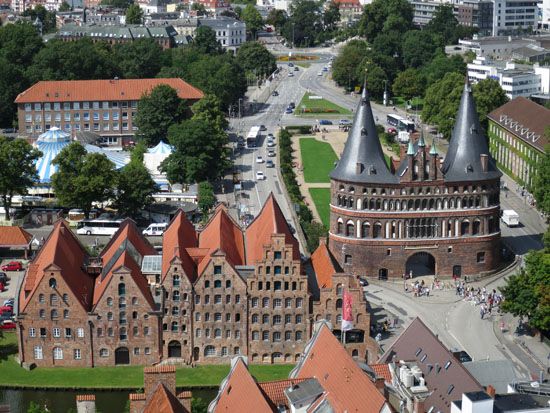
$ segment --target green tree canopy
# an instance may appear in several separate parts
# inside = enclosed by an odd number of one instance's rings
[[[534,197],[537,202],[537,207],[546,217],[550,216],[550,145],[547,145],[544,154],[537,164],[535,170],[535,174],[532,181],[531,188]],[[550,125],[546,129],[547,140],[548,138],[550,141]]]
[[[267,18],[266,19],[266,23],[275,27],[276,30],[280,31],[283,27],[288,19],[288,16],[284,10],[276,9],[271,9],[268,14]]]
[[[7,61],[17,65],[21,65],[23,70],[30,65],[34,57],[44,45],[36,29],[31,23],[19,21],[14,24],[10,24],[0,27],[0,55],[4,57]]]
[[[368,46],[366,42],[361,40],[352,40],[345,46],[344,46],[339,54],[333,62],[332,75],[337,84],[351,89],[355,86],[362,85],[364,78],[364,72],[358,76],[357,69],[368,54]]]
[[[115,8],[126,9],[134,2],[131,0],[101,0],[101,5],[114,7]]]
[[[453,72],[458,73],[464,76],[466,73],[466,64],[460,56],[456,56],[446,57],[443,53],[439,53],[429,62],[422,68],[422,70],[428,86],[443,78],[447,73],[451,73]]]
[[[269,52],[265,46],[257,42],[245,42],[239,49],[237,53],[237,59],[242,68],[249,72],[254,72],[259,76],[264,75],[266,76],[271,74],[277,68],[275,56]]]
[[[76,41],[66,42],[55,39],[48,42],[46,47],[41,49],[35,56],[32,64],[26,72],[31,84],[41,80],[79,80],[112,78],[120,74],[111,54],[110,47],[104,43],[100,42],[94,44],[90,38],[83,38]]]
[[[169,142],[174,146],[175,150],[161,165],[162,170],[166,173],[169,181],[173,183],[190,183],[213,180],[224,174],[226,168],[229,164],[227,147],[228,139],[226,133],[219,130],[213,125],[205,122],[201,119],[191,119],[170,127],[168,134]]]
[[[438,37],[438,44],[442,46],[449,44],[454,44],[459,39],[456,37],[458,34],[458,21],[454,15],[453,10],[453,6],[450,4],[442,4],[437,7],[437,9],[431,21],[426,25],[426,30],[434,34]]]
[[[156,185],[140,157],[136,156],[131,162],[121,169],[117,176],[116,185],[116,191],[115,206],[121,214],[134,218],[138,217],[142,209],[153,202],[152,196],[156,190]]]
[[[198,188],[198,207],[205,218],[208,213],[215,204],[216,199],[212,185],[208,182],[200,182]]]
[[[63,1],[59,8],[59,12],[66,12],[71,10],[71,6],[65,1]]]
[[[183,120],[186,114],[186,106],[184,101],[179,98],[176,90],[167,85],[159,85],[152,89],[150,93],[142,96],[138,104],[138,109],[134,120],[139,129],[137,136],[145,141],[148,145],[154,145],[167,138],[167,133],[170,126]]]
[[[385,81],[387,81],[387,76],[383,69],[379,66],[374,63],[370,63],[366,58],[361,64],[358,69],[357,78],[360,79],[362,75],[364,79],[366,73],[367,88],[371,96],[377,99],[381,99],[383,96],[385,85]]]
[[[291,5],[291,10],[290,17],[285,24],[282,30],[282,34],[288,43],[295,45],[308,47],[314,44],[318,34],[322,31],[322,23],[319,3],[311,0],[295,0]]]
[[[487,115],[497,108],[505,104],[509,100],[504,91],[497,80],[491,78],[487,78],[478,82],[473,86],[473,90],[476,104],[476,109],[482,126],[487,130],[488,121],[487,120]]]
[[[87,218],[94,202],[100,203],[106,201],[112,197],[117,175],[114,164],[103,154],[97,153],[87,153],[83,146],[78,142],[72,142],[61,151],[52,163],[58,167],[57,172],[52,175],[51,183],[60,204],[65,207],[71,207],[82,208]]]
[[[124,78],[153,78],[158,74],[164,62],[164,55],[162,50],[158,43],[153,39],[147,38],[142,39],[138,39],[132,42],[117,44],[114,48],[114,56]]]
[[[46,9],[43,5],[39,4],[33,8],[25,10],[21,15],[30,17],[31,21],[34,23],[37,19],[41,22],[42,26],[42,33],[48,33],[56,30],[56,16],[55,12],[51,12]]]
[[[424,95],[425,85],[425,80],[421,72],[418,69],[410,68],[399,73],[393,82],[392,89],[395,96],[400,96],[407,100],[411,99],[414,97],[421,97]]]
[[[324,11],[323,18],[324,30],[332,31],[336,29],[341,17],[339,8],[337,4],[333,1],[331,1],[328,6]]]
[[[20,65],[12,63],[3,57],[0,57],[0,125],[3,127],[12,127],[17,112],[14,101],[18,94],[26,88],[28,84],[24,78],[24,74]]]
[[[204,5],[205,4],[197,3],[199,2],[194,2],[191,6],[191,10],[194,11],[196,11],[197,16],[205,16],[207,15],[207,11]]]
[[[143,18],[144,14],[142,9],[141,9],[139,5],[135,4],[131,4],[126,10],[126,24],[142,24],[143,22]]]
[[[18,139],[10,140],[4,137],[0,136],[0,159],[2,159],[2,166],[0,169],[0,195],[5,211],[5,219],[9,220],[9,211],[11,207],[13,195],[27,193],[27,188],[33,186],[38,179],[38,175],[35,164],[42,154],[39,150],[35,149],[23,139]]]
[[[195,35],[193,39],[192,47],[196,50],[201,53],[214,55],[222,53],[223,51],[221,44],[217,41],[215,33],[213,29],[207,26],[200,26],[195,30]]]
[[[429,31],[411,30],[404,35],[402,48],[403,64],[407,67],[418,68],[431,61],[433,58],[437,48],[436,44],[435,44],[433,35]]]
[[[393,31],[404,33],[413,27],[413,6],[406,0],[374,0],[373,2],[365,6],[359,25],[359,30],[360,34],[366,37],[369,42],[374,41],[378,35]]]
[[[228,127],[228,122],[223,112],[220,100],[215,95],[207,94],[200,100],[192,105],[191,109],[193,113],[192,119],[199,120],[212,125],[219,131],[223,132]]]
[[[247,4],[242,13],[242,18],[246,25],[247,30],[251,33],[251,38],[256,39],[257,32],[263,28],[264,24],[263,20],[260,13],[253,4]]]

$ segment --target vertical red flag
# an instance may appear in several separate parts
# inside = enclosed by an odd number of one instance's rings
[[[350,293],[344,290],[343,303],[343,308],[342,321],[341,328],[343,332],[353,329],[352,303],[352,297]]]

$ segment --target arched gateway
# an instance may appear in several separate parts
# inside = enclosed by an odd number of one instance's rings
[[[405,273],[410,276],[411,272],[413,277],[430,275],[436,275],[436,264],[435,259],[430,253],[424,252],[417,252],[409,257],[406,262]]]

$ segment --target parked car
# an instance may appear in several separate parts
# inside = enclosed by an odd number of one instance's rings
[[[267,143],[267,147],[272,148],[270,147],[275,147],[276,145],[277,144],[273,141],[268,141]]]
[[[294,64],[291,62],[289,62],[288,65],[290,67],[294,67]]]
[[[267,136],[267,139],[270,140],[274,140],[275,138],[275,136],[271,133],[270,132]]]
[[[322,70],[321,72],[320,70],[317,74],[317,76],[322,76],[323,74]]]
[[[267,153],[268,158],[269,157],[275,157],[276,155],[275,151],[271,150]]]
[[[388,128],[387,131],[390,134],[397,134],[397,130],[394,128]]]
[[[6,273],[2,272],[0,272],[0,282],[4,283],[5,285],[9,279]]]
[[[333,122],[329,120],[323,119],[322,118],[319,122],[320,125],[333,125]]]
[[[292,108],[288,107],[285,111],[286,114],[292,114],[293,112]]]
[[[262,131],[266,131],[267,129],[265,125],[260,125],[260,130]]]
[[[2,271],[19,271],[23,270],[23,266],[21,262],[17,261],[12,261],[7,264],[6,264],[1,267]]]
[[[297,66],[295,66],[294,69],[294,71],[299,71],[299,67]]]
[[[322,71],[324,72],[328,72],[328,67],[324,66],[326,67],[323,67]]]
[[[3,304],[3,306],[13,307],[14,305],[14,298],[10,298],[10,299],[5,300]]]
[[[278,91],[273,91],[272,94],[272,96],[276,97],[280,95],[279,94]]]
[[[257,156],[256,159],[256,163],[264,163],[264,160],[262,156]]]
[[[295,109],[295,104],[294,102],[290,102],[288,106],[289,108],[294,109]]]
[[[153,223],[155,224],[151,224],[144,230],[142,231],[143,235],[154,236],[158,236],[162,235],[165,231],[168,225],[167,223]]]
[[[274,166],[274,162],[270,159],[266,161],[266,167],[269,168],[273,168]]]
[[[294,75],[294,73],[293,72],[289,72],[288,75],[288,77],[293,77]]]
[[[367,279],[363,277],[358,277],[359,283],[362,286],[368,286],[369,284]]]
[[[0,283],[0,292],[6,291],[5,290],[5,284],[1,282]]]
[[[256,180],[264,180],[266,178],[263,172],[261,171],[256,171]]]
[[[352,121],[351,121],[348,119],[342,119],[339,121],[339,125],[342,126],[348,126],[352,125]]]
[[[16,328],[16,324],[14,321],[10,320],[5,320],[4,322],[0,324],[0,329],[3,330],[9,330],[14,329]]]
[[[13,312],[13,306],[5,305],[1,307],[0,308],[0,314],[9,313],[11,315]]]

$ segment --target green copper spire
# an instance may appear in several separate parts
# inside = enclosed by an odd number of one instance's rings
[[[420,147],[424,147],[426,146],[424,138],[424,131],[422,127],[418,143],[419,148]]]
[[[436,148],[435,139],[435,137],[432,141],[431,149],[430,150],[429,154],[432,155],[437,155],[438,153]]]
[[[410,138],[409,140],[407,154],[408,155],[415,155],[415,153],[412,141]]]

